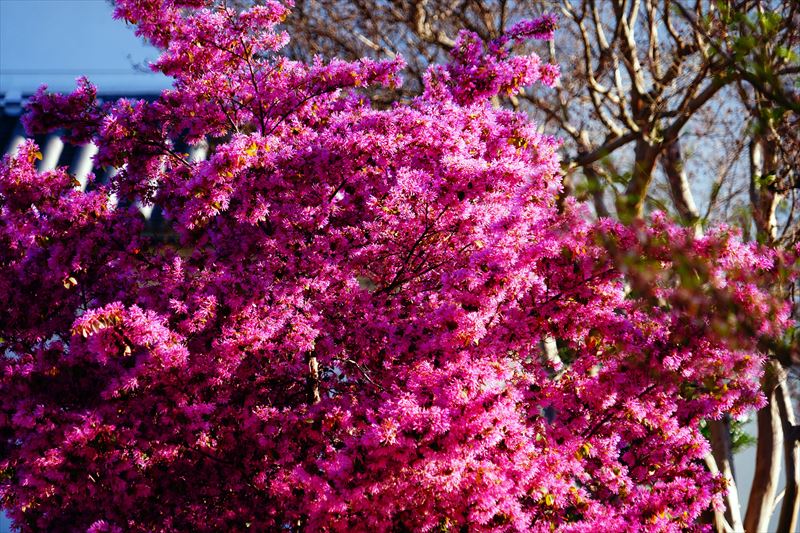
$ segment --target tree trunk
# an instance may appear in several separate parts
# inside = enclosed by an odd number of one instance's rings
[[[584,167],[584,173],[587,179],[588,186],[592,197],[596,213],[598,217],[607,218],[611,216],[605,204],[604,191],[600,175],[592,165],[588,165]]]
[[[710,507],[704,511],[700,518],[700,524],[710,525],[714,533],[731,533],[733,530],[726,520],[725,513]],[[716,462],[712,453],[707,453],[704,459],[709,472],[715,475],[719,473],[719,471]]]
[[[781,533],[792,533],[797,530],[798,516],[800,509],[800,446],[797,433],[798,426],[795,426],[795,417],[793,404],[787,381],[784,376],[776,391],[778,398],[778,405],[784,436],[784,449],[786,484],[782,503],[777,531]]]
[[[624,194],[617,203],[618,215],[622,222],[628,223],[643,216],[645,200],[652,179],[654,167],[661,148],[661,144],[653,144],[644,138],[637,140],[634,152],[635,161],[631,177]]]
[[[758,435],[754,478],[744,521],[744,530],[749,533],[762,533],[768,531],[770,518],[772,514],[780,472],[783,440],[783,433],[778,403],[778,394],[777,390],[783,370],[777,361],[772,360],[767,363],[762,384],[762,388],[768,400],[768,404],[757,412]]]
[[[700,216],[695,204],[683,163],[680,139],[676,138],[663,153],[661,162],[669,184],[673,202],[681,218],[684,225],[694,227],[697,235],[701,231],[700,224]]]
[[[711,439],[712,453],[718,469],[725,479],[728,485],[728,490],[725,500],[725,518],[730,526],[735,531],[743,531],[744,527],[742,521],[740,503],[734,472],[732,446],[728,416],[720,420],[713,420],[708,423],[711,431]]]
[[[307,357],[308,368],[309,372],[306,379],[306,386],[307,402],[311,405],[318,403],[321,401],[319,382],[319,364],[316,356],[310,353]]]
[[[775,242],[777,230],[776,211],[782,195],[775,191],[774,178],[775,180],[776,155],[774,146],[765,135],[757,135],[750,143],[750,196],[754,220],[759,241],[768,244]]]

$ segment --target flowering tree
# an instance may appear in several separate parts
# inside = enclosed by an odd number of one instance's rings
[[[794,82],[800,69],[800,2],[793,0],[644,1],[610,0],[555,0],[541,3],[560,13],[561,27],[547,47],[548,57],[565,67],[555,90],[536,86],[499,101],[525,110],[566,139],[561,149],[564,187],[562,193],[592,199],[596,215],[629,220],[655,208],[670,210],[676,219],[702,233],[708,222],[726,220],[742,228],[743,237],[791,250],[800,239],[800,221],[795,217],[800,181],[796,179],[800,150],[800,91]],[[514,21],[536,12],[538,2],[513,0],[303,0],[284,22],[293,36],[288,48],[293,57],[306,58],[315,53],[351,59],[405,52],[409,60],[403,74],[409,81],[393,91],[380,88],[369,92],[373,100],[406,97],[422,90],[422,76],[428,65],[447,56],[459,28],[470,28],[488,42],[504,33]],[[790,517],[800,510],[800,438],[791,396],[797,399],[797,368],[791,369],[789,358],[773,358],[761,382],[768,401],[756,414],[758,432],[755,473],[750,479],[735,479],[732,454],[747,442],[742,419],[724,417],[709,424],[714,462],[729,482],[724,523],[717,522],[717,531],[795,531]],[[741,500],[734,481],[752,489]],[[258,0],[228,0],[245,6]],[[782,517],[770,527],[772,514]],[[787,480],[785,492],[778,488]],[[795,294],[788,286],[785,295]]]
[[[491,97],[557,79],[557,70],[534,55],[513,56],[515,42],[552,36],[555,21],[548,17],[521,23],[488,45],[466,31],[456,41],[450,63],[428,69],[423,96],[387,109],[374,109],[356,88],[397,82],[402,60],[301,64],[276,54],[288,38],[276,30],[288,7],[274,1],[239,12],[204,0],[118,0],[115,14],[164,51],[154,68],[174,78],[174,86],[154,102],[121,100],[102,105],[85,79],[70,96],[36,93],[25,122],[30,133],[60,130],[69,142],[98,144],[97,163],[120,169],[109,186],[93,183],[88,192],[77,190],[66,170],[36,172],[37,147],[30,141],[0,166],[0,429],[0,502],[22,530],[156,531],[281,530],[507,530],[618,531],[699,529],[701,514],[719,504],[725,482],[702,461],[709,450],[700,428],[706,419],[764,404],[759,389],[766,340],[780,334],[789,314],[764,288],[763,278],[783,272],[788,257],[741,243],[724,228],[699,240],[657,216],[648,227],[589,222],[583,205],[559,202],[558,141],[542,134],[522,115],[492,107]],[[133,202],[157,203],[166,213],[172,238],[148,238]],[[173,141],[197,142],[208,137],[215,147],[207,161],[192,161],[174,149]]]

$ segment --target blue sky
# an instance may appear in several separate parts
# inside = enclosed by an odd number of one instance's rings
[[[133,94],[158,90],[169,85],[164,77],[148,72],[141,72],[141,66],[158,55],[154,49],[144,45],[124,23],[111,19],[112,6],[105,0],[0,0],[0,93],[29,92],[36,89],[41,83],[47,83],[50,88],[57,91],[68,91],[74,88],[74,79],[84,73],[97,85],[100,92]]]

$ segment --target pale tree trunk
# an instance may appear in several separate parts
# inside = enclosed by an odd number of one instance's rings
[[[716,533],[733,533],[734,531],[726,519],[725,512],[716,510],[711,508],[709,508],[701,515],[700,520],[702,524],[707,524],[712,526],[712,530]],[[715,459],[712,453],[708,453],[704,458],[708,469],[714,476],[720,473]]]
[[[776,157],[775,148],[766,135],[758,135],[750,143],[750,196],[754,220],[760,241],[769,244],[773,243],[776,237],[777,230],[776,211],[782,195],[775,191],[773,182],[776,165]]]
[[[711,433],[711,441],[712,453],[718,470],[724,477],[728,485],[728,489],[725,499],[725,510],[724,515],[727,522],[733,531],[744,531],[741,514],[739,497],[735,479],[731,437],[728,416],[720,420],[713,420],[708,423]]]
[[[712,526],[716,532],[734,531],[739,532],[744,530],[741,512],[741,507],[734,469],[733,454],[730,427],[730,420],[727,416],[720,420],[709,420],[712,454],[705,459],[712,473],[721,473],[728,485],[728,491],[724,500],[725,506],[724,513],[714,512]],[[680,138],[675,138],[666,148],[661,155],[661,164],[668,181],[674,205],[679,214],[684,225],[694,228],[695,237],[699,238],[703,233],[699,215],[684,167]]]
[[[662,155],[661,162],[669,184],[674,205],[680,216],[684,225],[694,227],[696,236],[700,236],[701,230],[699,212],[695,204],[684,165],[680,139],[676,138],[667,148]]]
[[[710,442],[713,453],[705,460],[711,472],[721,474],[727,482],[728,490],[724,500],[725,506],[724,513],[714,512],[709,521],[716,532],[739,532],[744,530],[739,496],[734,468],[732,443],[729,417],[725,416],[722,420],[709,420],[709,426],[711,437]],[[674,205],[679,214],[684,225],[694,228],[695,237],[702,237],[702,229],[699,212],[696,206],[684,166],[680,139],[676,137],[662,153],[660,161],[668,181]]]
[[[786,465],[785,471],[786,481],[777,532],[791,533],[797,531],[798,517],[800,510],[800,444],[797,439],[800,426],[795,425],[794,407],[785,374],[776,391],[780,416],[784,435],[784,444],[783,448]]]
[[[783,432],[779,407],[778,388],[782,376],[784,372],[779,362],[772,360],[767,363],[762,384],[762,389],[768,400],[768,404],[757,412],[758,438],[757,442],[755,471],[746,514],[744,520],[744,530],[749,533],[762,533],[768,531],[769,523],[773,510],[780,473],[783,442]]]
[[[781,527],[787,527],[796,521],[796,481],[796,459],[794,442],[784,445],[785,429],[791,428],[794,415],[791,403],[787,407],[786,372],[780,362],[772,358],[767,364],[762,386],[769,403],[757,413],[758,431],[756,468],[745,520],[745,528],[748,533],[761,533],[769,530],[769,523],[776,504],[776,493],[781,467],[781,454],[785,454],[788,461],[795,463],[791,471],[787,470],[788,492],[789,499],[783,502],[790,507],[781,507],[786,514]],[[754,134],[749,147],[750,167],[750,198],[754,221],[759,241],[768,244],[774,243],[777,235],[776,210],[782,196],[775,190],[774,177],[777,161],[774,143],[770,140],[766,123],[759,121],[756,125],[760,131]],[[794,530],[793,526],[789,529],[779,529],[790,532]],[[789,441],[793,440],[789,433]]]
[[[319,364],[317,358],[313,353],[309,353],[306,358],[309,372],[306,379],[306,386],[307,402],[312,405],[321,402],[319,370]]]

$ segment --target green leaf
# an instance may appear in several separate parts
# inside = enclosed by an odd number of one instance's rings
[[[764,30],[767,35],[771,35],[777,31],[780,27],[781,22],[782,18],[780,14],[775,12],[766,12],[758,15],[758,21],[761,26]]]
[[[738,37],[734,40],[733,47],[736,57],[740,59],[746,56],[749,52],[755,48],[757,42],[755,38],[751,35],[743,35]]]
[[[778,57],[787,61],[788,62],[798,62],[800,59],[800,55],[794,50],[788,47],[780,45],[776,48],[775,53]]]

